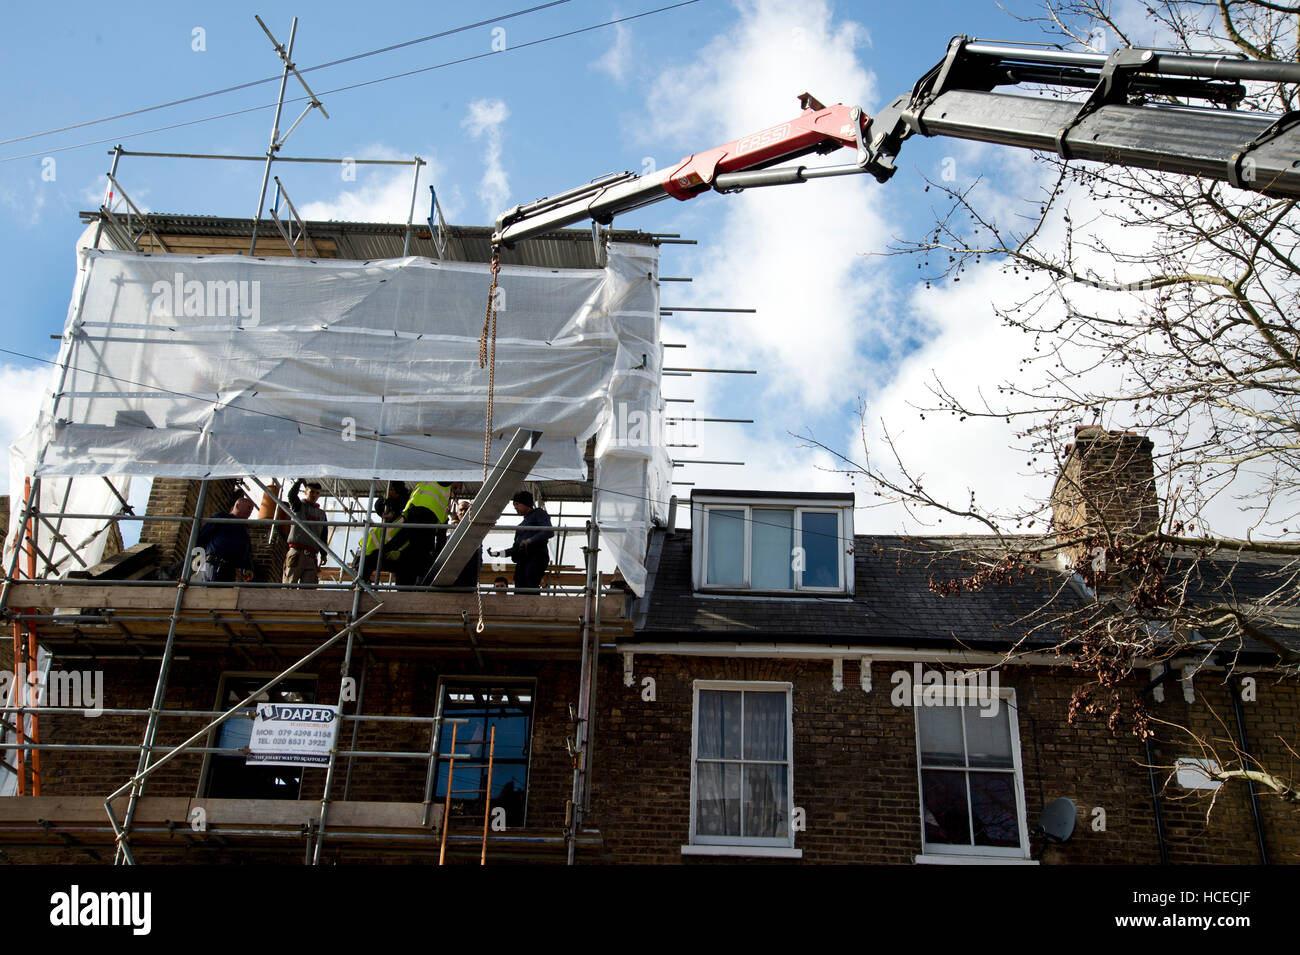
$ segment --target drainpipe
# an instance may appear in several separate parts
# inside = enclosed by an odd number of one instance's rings
[[[1160,857],[1160,864],[1166,866],[1170,864],[1169,853],[1157,783],[1154,770],[1155,761],[1150,739],[1148,736],[1144,742],[1150,789]],[[1162,673],[1148,684],[1139,696],[1145,699],[1153,689],[1168,680],[1174,672],[1173,667],[1168,663],[1164,663]]]
[[[1169,854],[1165,834],[1161,807],[1154,770],[1154,758],[1149,737],[1144,742],[1152,802],[1156,826],[1161,865],[1169,865]]]
[[[1248,762],[1252,764],[1255,762],[1247,747],[1242,709],[1238,684],[1228,682],[1227,689],[1232,701],[1237,734],[1237,744],[1244,763]],[[1264,866],[1271,864],[1265,840],[1262,818],[1258,796],[1254,781],[1247,778],[1247,783],[1251,808],[1261,862]]]

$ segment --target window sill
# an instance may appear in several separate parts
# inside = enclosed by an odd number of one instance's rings
[[[799,591],[765,591],[706,589],[700,588],[692,592],[696,598],[725,599],[741,598],[758,601],[763,600],[773,601],[806,600],[813,598],[851,603],[854,597],[842,590],[826,591],[803,590]]]
[[[995,856],[967,854],[932,854],[915,855],[915,863],[925,865],[1028,865],[1036,866],[1040,863],[1036,860],[1007,856]]]
[[[802,858],[802,850],[797,848],[773,846],[719,845],[683,845],[680,850],[683,856],[695,855],[700,856],[726,856],[798,859]]]

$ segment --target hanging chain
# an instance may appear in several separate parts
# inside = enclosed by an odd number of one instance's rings
[[[480,492],[488,479],[494,407],[495,365],[497,321],[496,299],[500,269],[500,247],[493,244],[490,263],[491,279],[485,311],[484,322],[479,342],[478,358],[480,369],[488,367],[488,386],[484,438],[483,463],[483,482]],[[478,614],[476,633],[482,633],[484,629],[482,594],[476,582],[475,588]],[[465,519],[470,520],[474,518],[474,509],[472,505]]]

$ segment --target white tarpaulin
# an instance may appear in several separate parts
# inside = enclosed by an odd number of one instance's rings
[[[11,451],[11,488],[30,475],[129,475],[197,478],[331,476],[346,478],[469,480],[480,478],[488,373],[477,363],[489,278],[487,265],[412,258],[369,262],[228,256],[150,255],[83,249],[59,363],[68,365],[56,398],[48,398],[36,424]],[[630,585],[641,592],[647,523],[665,507],[669,485],[661,426],[657,249],[611,242],[603,271],[504,266],[499,280],[493,457],[517,427],[544,432],[533,480],[582,480],[584,443],[597,432],[597,519]],[[630,437],[618,429],[643,412],[648,423]]]

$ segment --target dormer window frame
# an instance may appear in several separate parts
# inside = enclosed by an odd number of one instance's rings
[[[693,588],[697,593],[729,595],[851,597],[854,591],[853,538],[853,495],[802,495],[785,493],[760,492],[752,494],[692,494]],[[834,586],[817,586],[803,582],[804,570],[792,570],[792,586],[788,588],[753,587],[754,523],[762,520],[764,512],[781,512],[790,514],[792,539],[798,547],[803,539],[804,524],[806,515],[829,514],[835,518],[839,560],[837,565],[838,583]],[[710,540],[717,540],[710,528],[718,512],[739,511],[743,528],[742,543],[743,552],[740,583],[712,583],[708,581]]]

